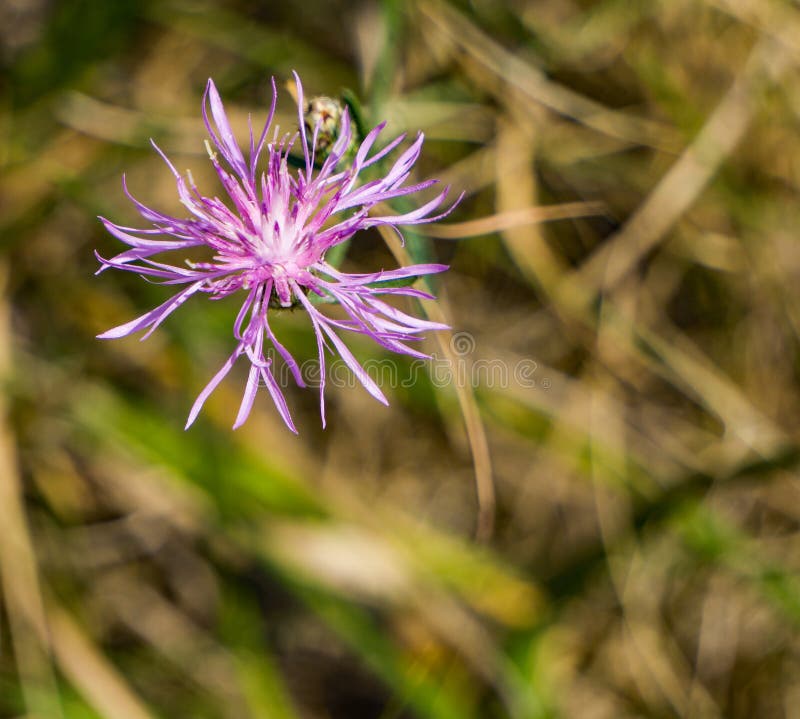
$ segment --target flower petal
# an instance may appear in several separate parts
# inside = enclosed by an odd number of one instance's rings
[[[208,131],[222,155],[239,176],[243,178],[248,176],[248,169],[240,148],[236,140],[230,125],[222,102],[213,80],[209,78],[203,100],[203,116]],[[208,119],[206,108],[206,101],[210,104],[212,117],[219,131],[219,136],[215,133]]]
[[[194,402],[189,414],[185,427],[186,430],[193,424],[201,409],[208,397],[230,371],[238,358],[244,351],[243,346],[240,344],[234,352],[229,357],[220,369],[203,389]]]
[[[111,329],[97,336],[98,339],[115,339],[123,337],[149,326],[150,330],[142,339],[146,338],[170,314],[201,288],[203,282],[197,282],[183,290],[161,305],[131,321]]]

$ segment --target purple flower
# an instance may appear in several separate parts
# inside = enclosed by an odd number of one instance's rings
[[[343,112],[337,138],[322,161],[315,160],[319,122],[309,138],[304,123],[304,102],[300,78],[296,75],[300,132],[266,141],[278,96],[272,79],[273,101],[263,131],[256,142],[251,125],[247,161],[237,143],[213,80],[208,81],[202,107],[204,121],[216,151],[205,142],[211,160],[230,202],[201,195],[190,176],[183,178],[160,149],[152,143],[174,175],[180,200],[191,215],[186,219],[167,216],[149,208],[132,197],[123,178],[123,190],[150,226],[145,229],[124,227],[100,217],[107,231],[131,247],[110,259],[98,258],[103,265],[98,272],[113,267],[182,288],[163,304],[133,320],[99,335],[103,339],[119,338],[147,328],[144,340],[175,310],[194,294],[204,293],[216,300],[238,292],[244,301],[232,328],[237,347],[199,395],[189,414],[187,428],[193,423],[206,399],[243,354],[252,365],[234,428],[246,421],[261,383],[266,387],[286,425],[296,433],[285,399],[273,373],[272,356],[265,355],[265,345],[272,345],[290,369],[298,385],[305,386],[296,360],[276,337],[269,321],[269,309],[301,306],[307,313],[316,337],[320,366],[320,408],[324,427],[325,351],[337,352],[371,395],[386,405],[387,400],[344,343],[341,333],[365,334],[389,350],[414,357],[428,357],[404,342],[420,339],[420,331],[446,329],[445,325],[413,317],[384,302],[379,295],[432,296],[409,286],[392,286],[392,282],[445,271],[445,265],[425,264],[367,274],[346,274],[325,261],[325,251],[351,238],[358,231],[379,225],[409,225],[437,220],[449,212],[430,216],[443,203],[447,189],[421,207],[405,214],[370,216],[369,211],[378,203],[426,189],[437,181],[404,185],[421,150],[423,133],[398,157],[384,175],[361,183],[360,172],[387,156],[404,139],[402,135],[370,155],[385,122],[374,128],[355,150],[348,111]],[[158,253],[202,246],[212,251],[209,261],[172,264],[150,258]],[[333,319],[321,311],[314,297],[339,304],[348,318]],[[287,159],[299,136],[305,168],[290,170]],[[263,153],[266,167],[260,174],[256,168]]]

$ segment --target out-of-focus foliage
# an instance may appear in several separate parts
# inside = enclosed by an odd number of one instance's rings
[[[142,719],[146,717],[420,719],[692,717],[796,718],[800,704],[800,493],[798,486],[800,279],[800,9],[780,0],[559,0],[260,3],[6,0],[1,6],[0,367],[4,382],[0,436],[0,717]],[[423,130],[427,137],[421,171],[468,193],[447,223],[410,233],[405,247],[377,234],[356,238],[344,262],[366,272],[411,258],[434,257],[453,266],[437,283],[440,312],[459,333],[425,340],[436,357],[430,373],[401,363],[385,409],[357,387],[329,387],[329,429],[320,430],[314,391],[289,390],[301,436],[291,436],[264,395],[246,427],[230,432],[245,377],[234,372],[189,433],[181,429],[192,400],[228,353],[235,303],[189,302],[147,341],[98,342],[93,336],[165,300],[165,288],[109,273],[95,278],[94,248],[107,256],[119,249],[94,217],[138,222],[119,185],[123,171],[134,194],[153,206],[179,212],[172,177],[147,143],[152,136],[210,192],[216,183],[204,153],[199,104],[206,79],[214,75],[239,132],[266,112],[271,74],[281,83],[297,69],[310,94],[335,95],[349,87],[371,122],[388,119],[390,132]],[[301,312],[277,316],[275,328],[301,356],[314,356],[313,337]],[[466,382],[442,383],[434,370],[447,361]],[[278,122],[291,130],[294,110],[284,91]],[[387,360],[366,343],[355,348],[358,357]]]

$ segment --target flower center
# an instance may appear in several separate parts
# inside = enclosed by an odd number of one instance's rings
[[[268,301],[271,307],[281,307],[286,308],[294,306],[297,302],[292,294],[291,282],[295,282],[304,287],[310,286],[313,282],[313,276],[306,268],[298,266],[294,260],[285,260],[283,261],[266,261],[246,271],[241,285],[242,289],[248,289],[256,285],[272,281],[272,292]]]

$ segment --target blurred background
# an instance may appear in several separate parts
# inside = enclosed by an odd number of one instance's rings
[[[0,400],[0,717],[66,718],[482,719],[671,717],[800,718],[800,493],[798,489],[800,280],[800,7],[780,0],[437,0],[337,2],[6,0],[0,6],[0,229],[0,368],[4,391]],[[189,301],[148,340],[96,341],[94,336],[163,302],[168,290],[123,273],[95,275],[94,249],[107,257],[122,249],[95,217],[144,226],[120,188],[123,171],[135,196],[152,207],[181,215],[172,176],[147,143],[152,136],[208,195],[221,193],[204,153],[200,102],[206,79],[213,75],[239,134],[266,114],[272,74],[279,84],[278,123],[292,129],[294,106],[284,84],[296,68],[310,96],[354,92],[371,124],[387,119],[387,137],[423,129],[427,138],[417,177],[439,177],[467,197],[446,221],[409,234],[405,247],[377,233],[358,236],[344,262],[354,272],[433,258],[451,265],[423,310],[455,328],[425,340],[437,366],[462,368],[467,381],[443,381],[400,360],[386,409],[359,387],[329,387],[328,429],[322,432],[314,390],[286,390],[301,434],[287,431],[265,392],[244,428],[230,431],[247,373],[239,366],[214,394],[190,432],[182,428],[195,396],[231,352],[236,302]],[[315,355],[314,337],[302,312],[284,312],[272,324],[302,360]],[[374,343],[350,341],[359,359],[387,360]]]

